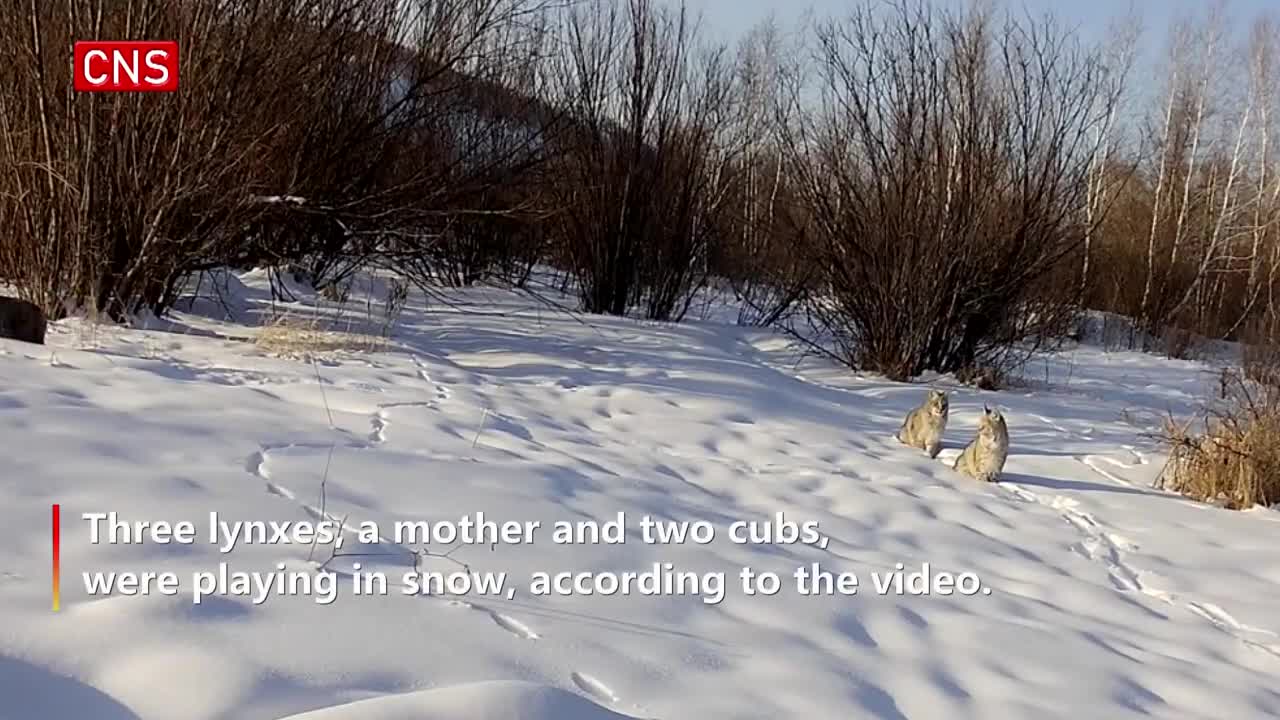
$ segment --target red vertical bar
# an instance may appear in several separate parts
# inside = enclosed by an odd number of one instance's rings
[[[54,612],[58,612],[60,608],[60,504],[53,504],[51,520],[52,532],[52,606]]]

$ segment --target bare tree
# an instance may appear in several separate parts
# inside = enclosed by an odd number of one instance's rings
[[[1248,252],[1244,257],[1247,269],[1243,298],[1237,310],[1235,319],[1227,329],[1226,336],[1232,335],[1253,317],[1263,315],[1259,320],[1265,326],[1270,324],[1269,317],[1276,309],[1270,301],[1269,289],[1273,285],[1277,266],[1277,254],[1280,250],[1280,228],[1275,227],[1280,218],[1280,173],[1273,172],[1275,150],[1272,139],[1275,131],[1276,106],[1280,99],[1280,78],[1276,66],[1280,49],[1280,27],[1272,17],[1263,16],[1257,19],[1251,29],[1248,53],[1251,106],[1256,107],[1254,163],[1250,170],[1257,176],[1251,186],[1251,196],[1246,200],[1252,209],[1250,226],[1247,231]]]
[[[734,168],[732,210],[724,214],[715,255],[716,270],[728,281],[741,305],[738,320],[741,324],[772,325],[785,319],[795,310],[817,274],[804,251],[806,217],[795,199],[795,184],[785,166],[782,136],[790,131],[785,94],[789,79],[801,75],[798,51],[772,18],[755,27],[740,41],[735,68],[734,111],[726,124],[730,143],[740,149]]]
[[[1091,264],[1093,247],[1097,236],[1105,227],[1102,220],[1114,201],[1118,188],[1132,178],[1135,167],[1123,160],[1123,139],[1119,137],[1121,129],[1118,116],[1124,105],[1123,98],[1134,63],[1141,30],[1137,17],[1129,16],[1113,25],[1106,47],[1106,61],[1110,69],[1106,78],[1109,87],[1100,96],[1108,105],[1108,111],[1103,121],[1098,125],[1095,151],[1091,160],[1087,182],[1083,246],[1076,302],[1083,303],[1087,295],[1093,268]]]

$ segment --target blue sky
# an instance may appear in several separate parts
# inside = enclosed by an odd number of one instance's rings
[[[1015,8],[1024,5],[1038,12],[1051,9],[1065,21],[1078,25],[1083,32],[1104,33],[1110,19],[1127,12],[1131,5],[1144,20],[1147,41],[1162,40],[1171,18],[1189,13],[1202,13],[1212,5],[1211,0],[1003,0],[1002,5]],[[785,23],[793,21],[811,7],[820,15],[837,14],[858,0],[686,0],[689,9],[702,13],[706,29],[720,35],[733,38],[772,13]],[[1264,10],[1280,11],[1280,0],[1227,0],[1226,5],[1228,15],[1234,19],[1253,16]],[[945,5],[964,6],[963,0],[936,0]]]

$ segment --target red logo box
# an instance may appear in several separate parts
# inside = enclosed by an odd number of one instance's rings
[[[81,92],[172,92],[178,89],[178,44],[172,41],[77,41],[74,45],[74,88]]]

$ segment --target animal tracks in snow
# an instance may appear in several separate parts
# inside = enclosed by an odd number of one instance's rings
[[[451,394],[447,387],[433,380],[426,365],[415,355],[410,357],[417,369],[419,377],[433,387],[435,395],[435,402],[441,403],[450,399]]]
[[[498,627],[523,640],[539,640],[542,636],[524,623],[508,615],[490,609],[480,604],[466,600],[456,598],[445,601],[449,607],[470,609],[487,615]]]
[[[292,491],[272,481],[269,469],[267,465],[269,448],[264,448],[251,454],[247,459],[245,465],[248,472],[254,475],[264,483],[266,492],[296,503],[296,496]]]
[[[245,465],[246,471],[267,482],[270,490],[270,475],[266,465],[266,457],[267,449],[265,448],[251,454],[246,460]]]
[[[1174,594],[1151,584],[1148,580],[1153,574],[1135,566],[1128,556],[1140,550],[1139,545],[1123,535],[1107,530],[1094,516],[1080,508],[1078,501],[1063,495],[1042,496],[1012,482],[1002,481],[997,484],[1012,501],[1039,505],[1054,511],[1083,538],[1070,546],[1072,551],[1103,566],[1112,586],[1120,592],[1138,593],[1168,605],[1181,606],[1249,646],[1280,657],[1280,644],[1274,641],[1278,636],[1270,631],[1243,625],[1223,609],[1213,604],[1181,600]],[[1136,487],[1135,483],[1123,478],[1122,473],[1150,465],[1151,461],[1142,451],[1131,445],[1124,445],[1123,450],[1133,457],[1129,462],[1104,455],[1090,454],[1075,456],[1074,460],[1112,485],[1128,488]],[[945,449],[934,459],[951,468],[961,451],[955,449]],[[1031,416],[1058,433],[1073,434],[1069,430],[1046,416]],[[1083,431],[1075,434],[1085,437],[1093,433]],[[896,436],[891,434],[888,439],[898,442]]]
[[[466,603],[472,608],[489,616],[496,625],[504,630],[521,639],[530,640],[540,640],[540,635],[524,623],[512,617],[489,609],[481,605],[473,603]]]
[[[495,624],[514,635],[523,639],[535,640],[541,637],[526,625],[519,621],[509,616],[492,611],[488,611]]]
[[[385,407],[380,406],[376,412],[371,417],[370,421],[371,431],[369,437],[369,441],[374,444],[383,444],[386,440],[386,430],[388,423],[387,413]]]
[[[244,464],[245,471],[262,482],[267,493],[292,502],[314,519],[343,522],[343,518],[300,500],[296,493],[273,479],[270,469],[270,454],[275,451],[302,447],[331,453],[340,443],[325,444],[286,443],[262,446],[246,458]],[[368,450],[386,443],[391,425],[390,412],[393,408],[410,407],[437,408],[451,397],[449,390],[432,379],[426,365],[415,356],[411,356],[419,377],[430,385],[434,395],[430,400],[380,403],[370,417],[367,444],[347,442],[346,447]],[[541,636],[533,629],[516,618],[461,599],[449,600],[449,606],[473,609],[487,615],[497,627],[522,640],[538,640]],[[597,689],[591,693],[604,697],[613,697],[608,688],[584,675],[587,685]],[[379,543],[394,545],[393,540],[379,536]],[[354,525],[344,522],[344,532],[354,532]],[[414,551],[404,547],[405,554],[414,555]]]
[[[1247,633],[1276,637],[1276,633],[1242,624],[1226,611],[1216,605],[1208,603],[1189,602],[1188,609],[1222,628]]]
[[[1138,465],[1146,465],[1150,464],[1150,461],[1144,453],[1129,444],[1122,447],[1130,453],[1133,454]]]
[[[288,489],[275,484],[268,481],[266,484],[266,489],[268,493],[281,497],[287,500],[293,501],[297,499],[292,492]]]
[[[574,683],[579,689],[588,694],[601,701],[609,703],[618,703],[618,696],[605,684],[591,675],[574,671],[570,677]]]
[[[1242,624],[1229,613],[1215,604],[1195,601],[1182,601],[1172,593],[1153,586],[1143,579],[1149,574],[1131,564],[1125,555],[1139,550],[1138,544],[1121,535],[1107,531],[1092,515],[1079,509],[1079,503],[1068,497],[1057,495],[1047,500],[1012,483],[1004,482],[1000,485],[1014,498],[1023,502],[1034,502],[1058,512],[1067,523],[1084,536],[1083,540],[1072,545],[1071,549],[1082,556],[1099,563],[1105,567],[1112,585],[1121,592],[1137,592],[1169,605],[1182,604],[1186,609],[1249,646],[1280,658],[1280,643],[1269,641],[1279,637],[1275,632]],[[1099,456],[1088,456],[1077,459],[1094,470],[1099,470],[1091,461],[1102,461],[1124,466],[1125,464]]]
[[[1144,572],[1132,566],[1124,554],[1138,550],[1138,545],[1129,539],[1117,534],[1106,531],[1092,515],[1080,509],[1077,501],[1068,497],[1056,495],[1046,499],[1013,483],[1001,482],[1001,486],[1021,502],[1034,502],[1057,512],[1063,520],[1083,536],[1083,540],[1072,545],[1071,549],[1084,557],[1103,565],[1113,586],[1123,592],[1138,592],[1166,603],[1172,603],[1173,599],[1170,593],[1151,586],[1143,580]]]
[[[370,417],[370,431],[368,437],[370,443],[376,446],[387,442],[387,431],[391,423],[389,411],[395,408],[412,407],[420,407],[438,409],[440,405],[451,397],[450,391],[444,386],[433,380],[426,366],[415,354],[411,359],[420,378],[431,386],[434,398],[423,401],[409,401],[380,403]]]
[[[1280,659],[1280,643],[1268,642],[1260,638],[1276,639],[1278,635],[1274,632],[1240,623],[1235,617],[1217,605],[1211,603],[1187,602],[1187,609],[1209,622],[1223,631],[1235,637],[1247,646],[1266,652]]]
[[[1010,495],[1021,502],[1030,503],[1039,503],[1039,497],[1036,495],[1012,483],[1000,483],[999,486],[1006,490]]]
[[[1057,432],[1065,434],[1070,434],[1070,431],[1045,416],[1034,414],[1030,416],[1053,429],[1053,430]]]
[[[1096,524],[1083,531],[1088,536],[1080,543],[1072,547],[1084,556],[1100,563],[1107,569],[1109,578],[1116,589],[1125,592],[1138,592],[1166,603],[1173,603],[1173,598],[1170,593],[1151,586],[1143,580],[1143,572],[1133,567],[1126,561],[1124,553],[1136,547],[1123,538],[1104,532],[1096,532]]]
[[[269,455],[272,451],[285,449],[300,446],[292,444],[286,444],[277,446],[265,446],[259,450],[249,455],[245,462],[245,470],[261,480],[267,493],[284,499],[296,504],[315,520],[327,520],[341,523],[344,519],[331,513],[326,512],[315,506],[306,503],[299,500],[295,492],[272,479],[269,467]],[[353,528],[345,526],[345,532],[354,532]],[[331,450],[337,445],[326,446]]]
[[[1097,455],[1086,455],[1075,458],[1081,463],[1097,474],[1115,485],[1132,488],[1133,484],[1113,473],[1101,468],[1100,464],[1108,464],[1121,468],[1132,468],[1136,465],[1127,464],[1105,456]],[[1143,463],[1139,461],[1139,465]]]

